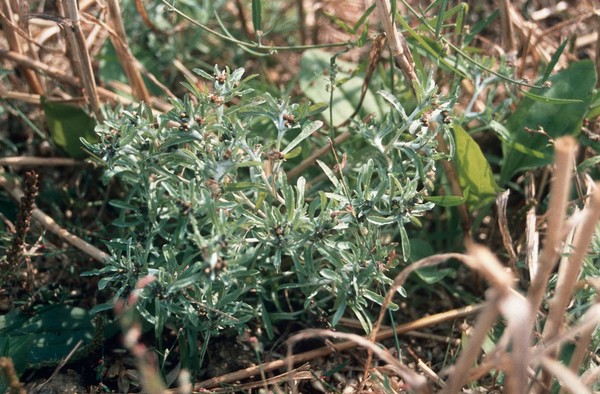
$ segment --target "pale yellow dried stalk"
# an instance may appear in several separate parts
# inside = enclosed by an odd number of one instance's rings
[[[63,4],[64,8],[65,16],[71,20],[71,29],[66,29],[68,39],[73,45],[73,60],[78,59],[75,63],[75,70],[81,74],[79,76],[83,85],[85,95],[92,110],[96,118],[100,122],[104,121],[100,105],[100,101],[98,95],[96,83],[94,76],[90,57],[87,49],[85,37],[82,30],[80,21],[79,12],[76,0],[64,0]]]
[[[419,94],[420,90],[419,81],[415,72],[415,65],[412,55],[404,37],[398,32],[395,21],[395,15],[391,15],[391,6],[389,0],[375,0],[378,11],[389,43],[391,54],[397,67],[401,70],[410,89],[415,97],[420,100]]]
[[[151,99],[140,72],[136,65],[136,61],[127,43],[127,36],[122,17],[118,0],[107,0],[109,14],[113,28],[116,33],[117,37],[111,35],[111,39],[127,78],[131,85],[134,96],[139,100],[150,103]]]

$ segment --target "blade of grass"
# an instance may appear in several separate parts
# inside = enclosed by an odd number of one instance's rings
[[[500,78],[503,80],[517,85],[535,88],[539,88],[542,86],[532,85],[521,80],[517,80],[503,75],[496,71],[479,63],[471,58],[463,51],[444,37],[442,36],[439,38],[450,48],[465,59],[468,62],[472,64],[476,67]],[[434,27],[430,26],[426,19],[414,10],[414,9],[406,0],[402,0],[403,3],[410,11],[414,15],[418,18],[422,25],[432,32],[435,32]],[[411,28],[412,35],[417,35]],[[402,26],[408,26],[405,21]],[[462,72],[461,75],[465,75]],[[467,78],[469,77],[465,76],[463,77]]]
[[[259,35],[259,32],[263,31],[262,30],[262,13],[261,0],[252,0],[252,16],[253,26],[256,34]]]
[[[400,18],[400,22],[403,28],[407,30],[410,35],[420,44],[421,48],[432,55],[435,59],[437,61],[447,67],[448,69],[464,78],[470,78],[464,73],[456,68],[442,57],[441,57],[439,53],[435,50],[417,33],[409,26],[407,22]],[[445,38],[441,37],[442,41]]]
[[[435,33],[436,40],[439,40],[442,27],[445,18],[444,15],[447,8],[448,2],[448,0],[442,0],[440,10],[438,13],[436,26]]]
[[[355,34],[358,30],[363,24],[368,17],[373,11],[375,9],[376,3],[373,3],[363,14],[354,25],[353,28]]]
[[[569,41],[569,37],[562,42],[553,55],[544,72],[542,79],[542,83],[547,81],[550,76],[551,73],[558,61],[564,50],[566,46]]]

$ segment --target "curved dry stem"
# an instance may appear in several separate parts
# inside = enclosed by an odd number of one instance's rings
[[[85,162],[69,158],[49,157],[51,158],[43,157],[37,157],[19,156],[14,157],[8,157],[0,158],[0,166],[29,167],[37,167],[68,166],[85,165]]]
[[[318,337],[340,338],[356,343],[356,345],[369,349],[370,352],[375,354],[381,359],[390,365],[399,376],[404,379],[408,386],[417,393],[428,393],[430,392],[427,386],[427,380],[416,372],[404,366],[399,360],[392,356],[388,350],[379,346],[375,343],[364,337],[355,334],[335,332],[329,330],[319,329],[309,329],[293,336],[287,341],[288,349],[286,360],[288,365],[288,371],[292,370],[292,351],[293,345],[301,341]],[[298,393],[294,385],[290,385],[294,393]]]
[[[537,271],[528,293],[532,312],[536,313],[542,302],[549,277],[554,268],[558,258],[562,241],[563,228],[566,220],[566,211],[571,184],[571,178],[573,170],[573,162],[577,148],[576,140],[573,137],[567,136],[556,139],[555,146],[555,176],[552,182],[548,211],[548,230],[540,257]]]
[[[556,293],[551,302],[547,321],[544,327],[543,340],[546,341],[555,337],[559,332],[564,319],[564,315],[572,297],[583,262],[589,246],[592,240],[596,225],[600,218],[600,184],[598,184],[596,189],[582,212],[583,220],[576,230],[573,245],[574,249],[567,261],[566,266],[560,268],[556,289]]]
[[[476,304],[432,315],[404,324],[398,326],[393,329],[382,330],[374,341],[381,341],[411,331],[417,330],[447,321],[467,316],[476,313],[484,308],[486,304]],[[248,378],[257,375],[262,371],[267,372],[286,367],[287,364],[290,360],[284,359],[268,362],[224,375],[206,380],[195,385],[195,389],[201,389],[215,387],[219,385],[233,382]],[[337,351],[339,352],[348,350],[358,346],[354,341],[347,341],[331,346],[327,346],[291,356],[291,362],[295,364],[303,363],[317,358],[324,357]]]
[[[449,372],[450,377],[447,383],[444,393],[455,393],[459,392],[461,387],[465,384],[470,367],[472,366],[480,351],[481,345],[485,339],[488,331],[496,321],[499,314],[498,302],[500,299],[500,294],[496,291],[492,291],[488,296],[488,305],[478,317],[474,326],[475,328],[469,339],[468,345],[461,353],[459,358]]]

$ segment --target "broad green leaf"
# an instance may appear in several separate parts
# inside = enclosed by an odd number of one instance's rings
[[[459,124],[453,124],[453,133],[456,146],[456,152],[453,161],[459,180],[459,182],[463,190],[468,189],[467,203],[470,209],[476,209],[491,203],[494,199],[499,189],[494,179],[493,173],[479,146],[465,130]]]
[[[322,103],[317,103],[310,106],[309,106],[305,115],[307,117],[309,117],[317,115],[321,113],[327,109],[328,105],[326,103],[320,102]]]
[[[413,263],[430,256],[436,253],[433,247],[429,242],[422,239],[414,238],[410,240],[411,247],[410,262]]]
[[[426,283],[431,284],[435,283],[447,276],[455,274],[451,268],[441,268],[437,265],[432,267],[425,267],[415,271],[416,275]],[[411,239],[411,251],[410,262],[414,263],[424,258],[434,255],[435,251],[430,243],[421,239]]]
[[[87,157],[87,155],[82,149],[83,145],[80,139],[84,139],[90,143],[95,143],[98,141],[94,130],[96,123],[95,119],[89,115],[82,109],[76,106],[59,103],[48,102],[44,96],[41,97],[41,106],[44,111],[48,125],[53,141],[67,153],[71,157],[79,159]]]
[[[26,360],[27,366],[31,368],[38,368],[42,366],[52,366],[58,364],[75,346],[79,340],[89,343],[92,339],[94,332],[94,328],[91,322],[91,317],[87,311],[81,308],[58,305],[43,307],[32,316],[15,311],[1,317],[0,330],[0,345],[3,341],[9,340],[9,349],[12,356],[19,360],[19,364]]]
[[[0,335],[0,357],[10,357],[13,363],[16,373],[20,376],[27,366],[29,358],[29,351],[33,344],[35,338],[35,334],[28,334],[12,336],[5,335],[3,331]],[[4,380],[0,378],[0,389],[5,393],[7,388],[4,384]]]
[[[513,143],[512,146],[516,151],[535,157],[543,159],[550,159],[551,156],[539,151],[527,147],[521,143]],[[510,132],[503,125],[496,121],[492,120],[489,125],[491,129],[495,131],[502,142],[508,143],[511,139]]]
[[[581,162],[577,167],[577,173],[582,172],[587,169],[590,168],[598,168],[598,164],[600,163],[600,156],[594,156]]]
[[[596,90],[589,106],[589,113],[586,114],[586,118],[589,119],[593,119],[599,116],[600,116],[600,91]]]
[[[585,114],[592,98],[593,91],[596,81],[596,75],[593,63],[589,60],[584,60],[570,65],[568,68],[550,77],[551,88],[541,89],[532,89],[530,93],[551,99],[570,100],[581,101],[562,105],[540,102],[528,97],[524,98],[505,124],[508,134],[502,144],[504,156],[499,182],[503,185],[519,172],[551,163],[553,155],[553,148],[547,136],[536,133],[528,133],[525,129],[544,130],[550,138],[555,139],[564,135],[575,135],[579,130]],[[545,157],[534,157],[516,148],[519,144],[525,147],[542,153]]]

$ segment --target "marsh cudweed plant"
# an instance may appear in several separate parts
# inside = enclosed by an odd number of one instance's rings
[[[382,121],[366,123],[355,121],[350,127],[353,137],[343,145],[335,147],[339,155],[324,156],[305,176],[287,180],[286,171],[309,154],[319,137],[320,121],[311,119],[322,106],[293,103],[248,89],[241,68],[232,72],[215,67],[214,76],[196,69],[197,74],[213,82],[211,91],[202,91],[192,84],[187,84],[190,93],[181,100],[172,100],[173,111],[156,117],[146,105],[108,113],[106,122],[97,129],[101,143],[87,146],[105,167],[103,181],[118,180],[120,198],[109,202],[119,213],[112,225],[115,236],[107,242],[113,256],[106,266],[89,274],[101,275],[99,287],[114,290],[116,298],[127,297],[141,277],[151,274],[157,278],[145,289],[136,306],[142,317],[153,326],[159,339],[165,326],[180,328],[180,342],[184,360],[201,359],[209,338],[227,329],[241,330],[258,326],[271,338],[278,321],[328,314],[334,326],[345,313],[352,313],[370,330],[370,307],[381,302],[391,279],[390,271],[404,262],[410,253],[408,231],[433,204],[426,199],[432,191],[437,161],[448,157],[437,150],[436,137],[440,132],[449,137],[447,116],[453,101],[435,96],[435,86],[427,86],[422,104],[408,115],[393,95],[381,92],[390,109]],[[97,311],[113,305],[98,306]],[[196,358],[199,344],[204,344]]]

